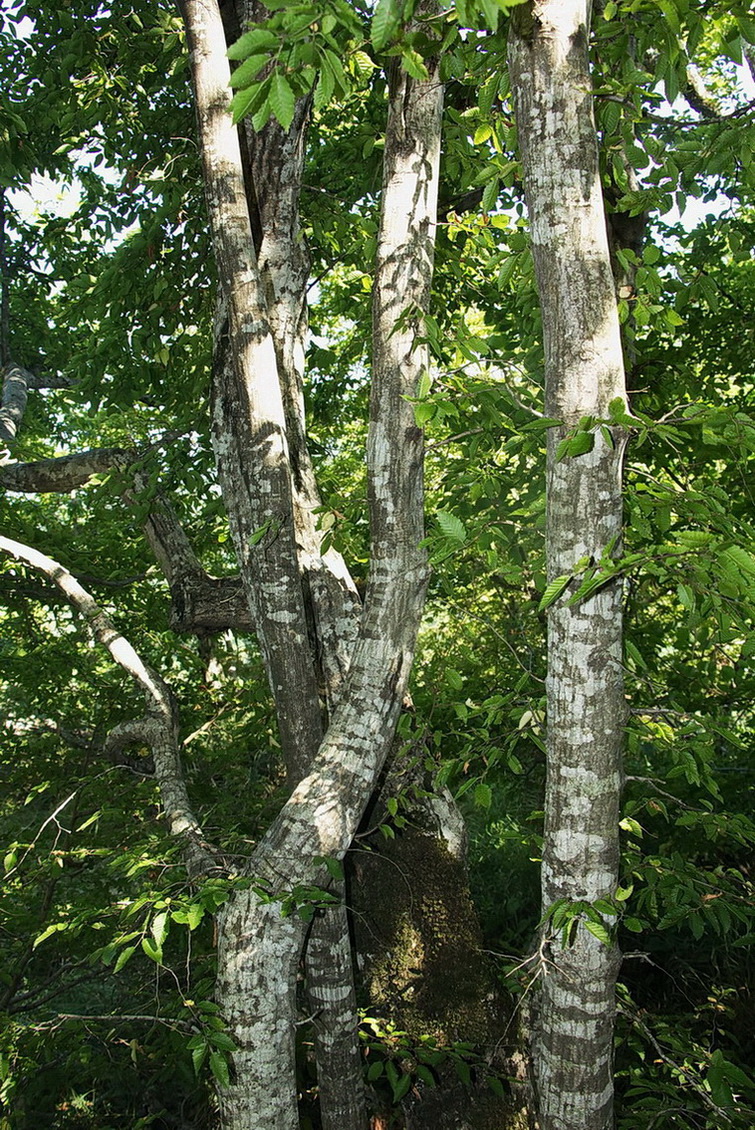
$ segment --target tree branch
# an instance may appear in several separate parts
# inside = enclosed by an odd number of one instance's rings
[[[137,456],[137,451],[119,448],[102,448],[83,451],[60,457],[22,463],[9,463],[0,468],[0,487],[20,493],[66,493],[87,485],[94,475],[103,474],[114,469],[127,467]]]
[[[56,561],[29,547],[10,539],[0,537],[0,550],[40,572],[54,582],[88,622],[96,639],[108,650],[114,660],[142,690],[145,696],[146,710],[143,719],[123,723],[113,731],[112,740],[116,746],[138,741],[151,747],[163,807],[171,833],[182,841],[187,868],[192,875],[218,869],[219,857],[205,840],[201,827],[191,808],[180,760],[178,733],[178,712],[170,689],[161,676],[146,664],[131,645],[117,630],[110,619],[72,574]]]

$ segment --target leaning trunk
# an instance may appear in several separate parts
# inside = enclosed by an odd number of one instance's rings
[[[623,440],[617,429],[592,426],[592,449],[566,456],[559,446],[586,416],[606,420],[612,400],[625,398],[621,343],[602,202],[588,66],[589,7],[585,0],[547,0],[515,10],[510,41],[510,64],[544,330],[546,362],[546,414],[563,422],[550,430],[547,461],[547,568],[549,580],[574,572],[578,562],[595,561],[618,547],[622,524],[621,457]],[[571,904],[612,898],[618,884],[618,820],[625,706],[621,670],[622,613],[620,584],[613,583],[572,604],[577,580],[548,612],[548,755],[542,895],[544,913],[559,899]],[[539,1018],[533,1036],[533,1059],[542,1130],[606,1130],[612,1125],[614,990],[620,956],[616,945],[597,939],[582,914],[567,945],[545,925]]]

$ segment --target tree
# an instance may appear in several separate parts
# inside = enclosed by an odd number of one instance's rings
[[[477,897],[499,915],[492,948],[522,955],[524,1006],[533,1001],[534,1116],[545,1126],[610,1125],[618,936],[685,951],[678,934],[730,938],[749,929],[741,855],[754,833],[740,809],[728,824],[698,801],[698,787],[722,802],[713,757],[742,766],[735,744],[745,736],[752,563],[747,498],[721,500],[714,470],[725,458],[746,470],[750,412],[737,351],[712,350],[708,296],[723,287],[730,336],[750,284],[743,260],[721,263],[722,246],[741,255],[748,211],[699,232],[689,249],[649,237],[670,193],[693,194],[707,175],[746,199],[747,120],[720,56],[753,33],[746,10],[636,2],[604,5],[591,28],[582,4],[456,4],[452,13],[426,4],[182,4],[182,16],[148,2],[110,11],[79,1],[60,13],[26,2],[33,29],[8,36],[1,167],[9,188],[26,183],[35,169],[82,184],[72,217],[19,217],[10,193],[2,220],[4,489],[15,495],[8,519],[4,578],[12,684],[2,694],[16,753],[9,761],[7,900],[15,922],[0,1006],[13,1016],[0,1063],[3,1095],[34,1094],[18,1126],[78,1117],[30,1066],[58,1035],[124,1023],[148,1085],[92,1109],[95,1123],[185,1118],[160,1108],[171,1068],[212,1072],[225,1125],[365,1127],[368,1115],[357,1029],[357,990],[368,1011],[368,1075],[417,1126],[522,1124],[516,1101],[501,1102],[518,1011],[493,1032],[480,944],[469,925],[461,863],[458,812],[442,789],[450,783],[471,819]],[[734,1096],[750,1088],[744,1055],[693,1007],[690,1039],[672,1016],[678,997],[651,1020],[630,963],[619,988],[619,1118],[626,1127],[691,1116],[735,1123]],[[538,807],[545,748],[548,758],[542,908],[527,891],[539,845],[522,814]],[[132,677],[130,685],[81,643],[80,624],[31,570],[55,582]],[[699,122],[655,113],[659,85],[701,107]],[[406,686],[431,558],[430,612],[411,700]],[[375,957],[371,901],[390,919],[396,964]],[[124,1011],[116,996],[150,1000],[138,955],[155,969],[161,1004]],[[709,688],[687,660],[673,593],[678,592]],[[426,969],[434,963],[448,1010],[448,1024],[429,1014]],[[319,1108],[296,1106],[312,1054],[317,1058]],[[354,908],[362,969],[355,989],[345,901]],[[429,524],[422,522],[422,430],[429,434]],[[443,932],[466,939],[443,964],[431,948]],[[547,579],[539,543],[547,440]],[[628,777],[623,862],[619,861],[621,759]],[[622,529],[621,455],[631,433],[626,523]],[[634,397],[630,414],[624,392],[619,324]],[[542,698],[544,613],[549,622],[547,701]],[[743,969],[730,948],[722,981],[733,985]],[[362,464],[363,416],[370,415],[367,482]],[[209,919],[217,929],[217,1000],[211,1000],[214,944]],[[370,889],[382,862],[399,879]],[[134,787],[114,800],[111,782],[129,776]],[[675,1113],[677,1079],[687,1088],[683,1115]],[[684,839],[707,836],[711,859]],[[443,162],[439,165],[442,89],[445,96]],[[313,277],[321,298],[306,309]]]
[[[589,6],[578,2],[542,4],[517,10],[512,21],[510,65],[530,221],[533,254],[543,316],[546,416],[561,423],[548,431],[546,557],[549,591],[547,693],[548,753],[542,881],[545,962],[534,1049],[539,1108],[544,1128],[601,1128],[613,1126],[613,993],[620,957],[601,920],[571,918],[568,948],[550,945],[552,927],[563,922],[563,910],[580,904],[608,908],[619,885],[619,816],[625,705],[622,674],[622,612],[620,583],[572,580],[588,562],[607,562],[620,552],[623,511],[621,478],[625,437],[609,421],[626,415],[622,348],[602,196],[588,62]]]

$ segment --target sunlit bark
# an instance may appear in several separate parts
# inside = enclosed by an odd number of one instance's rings
[[[549,580],[571,572],[581,558],[598,560],[608,547],[618,545],[622,527],[621,437],[615,433],[610,444],[597,429],[592,451],[559,461],[557,445],[584,416],[607,419],[611,400],[625,397],[621,342],[602,200],[588,61],[589,10],[585,0],[548,0],[516,9],[510,42],[510,65],[531,229],[533,253],[542,309],[546,360],[546,415],[564,423],[549,430],[547,470],[547,567]],[[548,758],[542,888],[544,911],[558,899],[592,901],[613,896],[618,883],[618,821],[625,706],[621,670],[622,609],[620,584],[613,582],[582,603],[569,605],[573,587],[548,612],[547,743]],[[547,935],[537,1030],[532,1038],[541,1130],[608,1130],[612,1125],[614,988],[619,959],[618,947],[599,941],[580,923],[570,947]]]

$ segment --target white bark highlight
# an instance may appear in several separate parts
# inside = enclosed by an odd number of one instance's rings
[[[439,149],[441,90],[438,80],[417,84],[398,71],[391,77],[391,100],[386,142],[383,215],[375,290],[373,388],[368,459],[373,554],[364,615],[345,684],[332,713],[329,728],[311,768],[255,852],[249,871],[278,891],[328,880],[314,862],[315,856],[343,856],[352,838],[391,743],[411,664],[427,578],[427,565],[423,549],[422,436],[407,398],[413,395],[426,359],[422,350],[415,350],[411,329],[394,333],[396,319],[407,307],[425,310],[429,295]],[[303,935],[290,918],[282,920],[247,891],[225,907],[219,928],[223,939],[219,999],[238,1047],[236,1083],[222,1096],[224,1121],[229,1130],[248,1130],[249,1126],[291,1130],[297,1123],[291,1081],[293,976]],[[416,179],[411,211],[406,214],[403,177],[410,169]],[[397,193],[402,199],[401,209],[394,206]]]
[[[541,0],[513,10],[509,57],[543,323],[546,361],[546,414],[565,423],[549,432],[547,476],[547,570],[549,580],[570,571],[583,555],[599,559],[609,543],[618,544],[622,522],[621,467],[622,435],[610,447],[598,433],[592,452],[557,463],[556,446],[582,416],[607,417],[611,400],[625,397],[622,351],[602,201],[588,64],[589,8],[585,0]],[[544,909],[563,898],[573,901],[611,897],[618,883],[618,823],[625,706],[621,673],[622,614],[620,585],[613,583],[577,607],[568,607],[569,592],[548,612],[547,745],[546,822],[541,888]],[[606,947],[579,925],[573,944],[565,950],[556,939],[550,944],[539,1004],[539,1025],[532,1038],[541,1130],[608,1130],[612,1126],[614,985],[620,958],[616,946]]]

